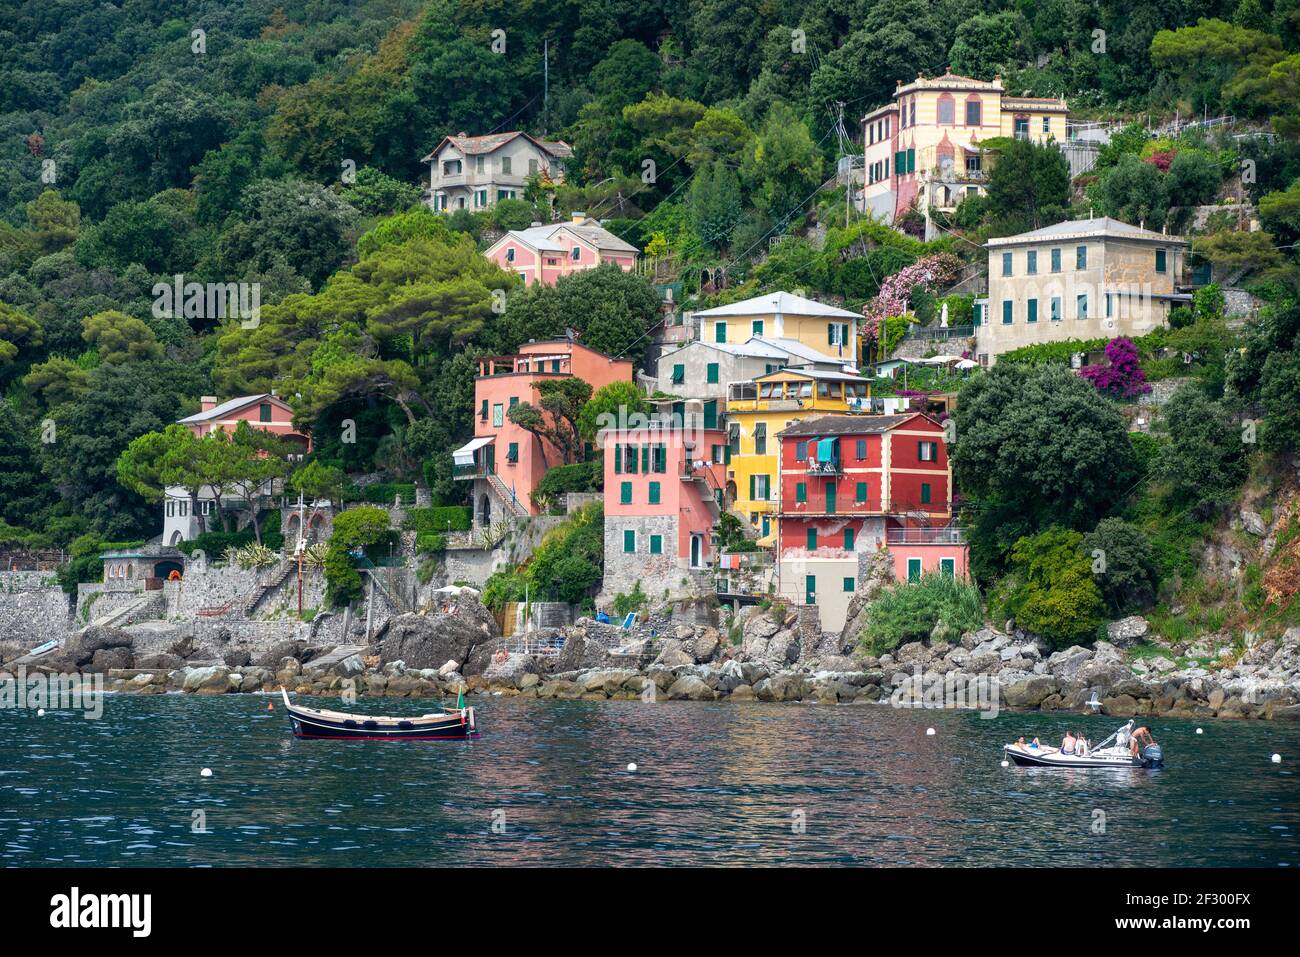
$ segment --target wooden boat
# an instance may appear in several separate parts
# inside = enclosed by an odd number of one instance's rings
[[[463,706],[463,695],[458,708],[409,718],[354,714],[294,705],[282,685],[281,692],[295,738],[307,739],[368,740],[431,740],[478,738],[474,708]]]

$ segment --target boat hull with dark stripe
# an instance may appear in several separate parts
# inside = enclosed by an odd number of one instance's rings
[[[409,718],[352,714],[308,708],[291,704],[285,694],[285,704],[294,736],[302,739],[366,740],[452,740],[478,737],[474,709],[469,707]]]

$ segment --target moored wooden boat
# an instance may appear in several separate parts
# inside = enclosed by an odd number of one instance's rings
[[[478,737],[474,708],[461,707],[411,718],[354,714],[294,705],[282,685],[281,692],[295,738],[308,739],[365,740],[446,740]]]

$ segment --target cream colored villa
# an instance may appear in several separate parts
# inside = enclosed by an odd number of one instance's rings
[[[930,209],[953,211],[966,194],[983,192],[987,181],[986,157],[978,144],[1000,136],[1040,141],[1065,142],[1068,109],[1064,100],[1008,96],[998,76],[989,82],[947,73],[931,80],[920,75],[910,84],[899,83],[892,102],[868,112],[862,119],[864,138],[864,186],[860,208],[891,224],[914,204],[925,218],[927,240],[936,231],[930,219]]]
[[[1158,233],[1108,218],[1060,222],[1028,233],[988,240],[988,297],[975,303],[976,354],[980,364],[991,365],[998,355],[1023,346],[1053,341],[1140,336],[1166,324],[1171,307],[1191,300],[1190,294],[1177,292],[1190,244],[1185,238]]]

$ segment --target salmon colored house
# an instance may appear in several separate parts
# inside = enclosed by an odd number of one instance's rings
[[[599,434],[604,466],[605,565],[603,593],[609,598],[620,592],[631,593],[639,584],[646,595],[694,593],[713,588],[707,570],[715,563],[714,528],[720,517],[725,479],[726,436],[722,428],[702,428],[702,416],[697,412],[684,417],[667,416],[644,427],[605,430]]]
[[[562,277],[610,263],[627,272],[635,269],[638,250],[580,212],[575,212],[569,222],[544,225],[536,223],[527,230],[511,230],[483,253],[505,270],[519,276],[527,286],[539,282],[552,286]]]
[[[215,396],[201,396],[199,412],[178,420],[178,424],[186,426],[199,439],[219,430],[232,434],[241,422],[246,422],[252,427],[275,434],[288,442],[295,449],[289,457],[300,461],[312,448],[310,434],[296,429],[293,423],[293,409],[273,392],[239,397],[219,403]],[[199,492],[197,506],[199,514],[195,513],[187,491],[180,487],[168,487],[164,497],[164,523],[163,542],[170,546],[197,536],[213,511],[217,493],[206,487]]]
[[[475,438],[454,452],[454,478],[473,482],[474,522],[484,527],[500,517],[538,514],[540,510],[531,495],[548,469],[565,463],[561,452],[550,442],[511,422],[508,410],[522,402],[539,405],[538,384],[549,380],[577,377],[591,385],[593,392],[613,382],[632,382],[633,366],[630,360],[615,358],[567,339],[524,344],[516,355],[482,358],[475,382]]]
[[[888,548],[898,581],[914,580],[927,573],[967,576],[968,552],[961,530],[952,527],[952,473],[941,424],[921,412],[890,415],[827,415],[798,421],[781,432],[777,551],[779,592],[797,603],[819,605],[823,630],[839,630],[843,626],[849,600],[857,588],[859,556]]]

